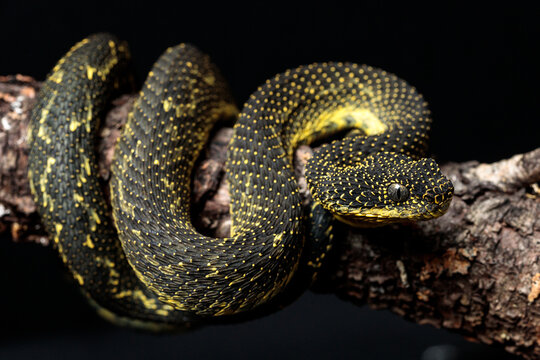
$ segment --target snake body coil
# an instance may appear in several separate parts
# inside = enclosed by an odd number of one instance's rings
[[[29,177],[31,189],[42,220],[64,262],[68,267],[85,294],[96,307],[102,316],[116,323],[139,327],[163,329],[173,325],[190,324],[190,317],[159,301],[156,296],[140,282],[128,264],[110,217],[111,211],[106,201],[99,181],[97,159],[95,148],[99,120],[107,103],[112,100],[113,96],[130,90],[128,83],[129,52],[126,44],[109,35],[100,34],[79,42],[57,63],[44,83],[33,111],[29,132]]]
[[[452,185],[440,172],[433,160],[423,159],[430,122],[428,111],[421,95],[403,81],[379,69],[343,63],[312,64],[287,71],[268,81],[251,96],[238,117],[228,155],[228,168],[231,198],[232,234],[230,238],[210,238],[197,233],[190,220],[190,172],[217,119],[236,115],[236,110],[223,79],[207,57],[191,46],[181,45],[168,49],[151,70],[117,145],[111,180],[111,198],[119,242],[107,216],[109,211],[100,192],[93,148],[97,114],[107,101],[104,95],[121,85],[127,49],[107,35],[96,35],[78,44],[59,62],[45,83],[33,116],[29,177],[44,224],[53,237],[63,259],[90,298],[109,314],[152,323],[175,324],[190,320],[192,316],[214,316],[232,314],[252,309],[267,302],[283,291],[299,267],[305,242],[302,205],[293,171],[293,153],[297,147],[349,129],[362,131],[322,147],[308,163],[306,174],[314,199],[341,220],[356,225],[375,224],[432,218],[445,213],[452,196]]]

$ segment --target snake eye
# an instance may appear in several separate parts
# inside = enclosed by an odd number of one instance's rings
[[[394,201],[399,202],[407,200],[409,197],[409,193],[408,189],[404,186],[400,184],[394,183],[396,184],[391,184],[388,188],[388,193],[390,198]]]

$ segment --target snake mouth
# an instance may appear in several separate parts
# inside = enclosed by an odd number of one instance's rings
[[[378,208],[376,207],[353,210],[349,208],[329,209],[337,219],[349,225],[356,227],[375,227],[393,223],[405,223],[413,221],[430,220],[441,216],[446,213],[451,203],[454,191],[452,183],[449,181],[442,186],[437,186],[435,191],[429,191],[422,197],[422,201],[414,201],[415,206],[396,208]]]
[[[404,210],[377,208],[372,208],[370,209],[365,209],[359,212],[349,213],[334,213],[334,217],[343,222],[354,227],[376,227],[394,223],[403,223],[420,220],[425,220],[435,217],[423,212],[416,211],[412,209]]]
[[[442,204],[431,206],[423,211],[405,211],[397,212],[397,210],[371,209],[363,213],[351,214],[333,214],[338,220],[354,227],[373,227],[382,226],[395,223],[406,223],[415,221],[430,220],[444,215],[447,211],[451,202],[451,198]]]

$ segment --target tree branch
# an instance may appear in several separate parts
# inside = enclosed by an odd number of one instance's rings
[[[430,221],[372,229],[354,229],[342,225],[339,231],[344,235],[336,240],[335,259],[316,285],[317,290],[334,292],[341,298],[378,309],[389,309],[417,323],[452,329],[471,339],[489,344],[500,344],[509,352],[522,355],[526,359],[540,358],[540,205],[540,149],[491,164],[472,162],[447,164],[442,168],[455,185],[455,197],[446,216]],[[48,240],[41,226],[29,190],[26,174],[28,150],[26,140],[28,116],[40,84],[27,76],[0,76],[0,233],[9,233],[14,241],[36,241],[47,246]],[[200,161],[194,179],[194,195],[197,226],[206,233],[226,237],[230,229],[228,188],[224,174],[225,150],[232,133],[231,128],[222,128],[213,135],[204,159]],[[102,128],[99,149],[100,156],[100,174],[106,181],[115,143],[134,98],[127,95],[115,101]],[[296,152],[299,183],[308,203],[309,195],[302,174],[303,165],[312,151],[307,147],[302,147]]]

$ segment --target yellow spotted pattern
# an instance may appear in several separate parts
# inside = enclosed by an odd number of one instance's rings
[[[42,219],[64,261],[93,305],[103,317],[120,324],[153,329],[186,326],[199,319],[240,313],[271,302],[290,284],[298,270],[306,266],[317,272],[329,250],[332,227],[327,210],[341,220],[356,226],[433,218],[445,212],[452,196],[452,187],[432,159],[423,159],[431,120],[423,97],[404,81],[380,69],[348,63],[319,63],[288,70],[267,81],[251,95],[239,115],[224,80],[207,56],[186,43],[167,49],[150,71],[116,147],[110,186],[112,209],[106,204],[99,184],[94,146],[99,117],[108,101],[129,83],[127,46],[110,35],[97,34],[77,44],[59,61],[45,82],[32,116],[29,179]],[[231,196],[232,232],[228,238],[213,238],[200,234],[191,223],[191,173],[212,128],[219,119],[237,117],[228,153],[228,178]],[[306,176],[316,203],[312,208],[308,231],[293,168],[293,154],[297,147],[354,129],[349,135],[322,147],[307,164]],[[395,200],[395,184],[408,193]],[[111,212],[117,229],[110,221]]]
[[[147,329],[160,330],[189,326],[193,318],[186,314],[175,310],[169,305],[163,303],[139,281],[124,255],[114,227],[110,219],[111,211],[105,199],[99,179],[95,144],[96,132],[105,106],[117,95],[130,91],[129,52],[126,44],[107,34],[97,34],[79,42],[58,62],[44,82],[31,116],[29,135],[29,181],[43,224],[53,240],[61,258],[89,300],[106,318],[119,324]]]

